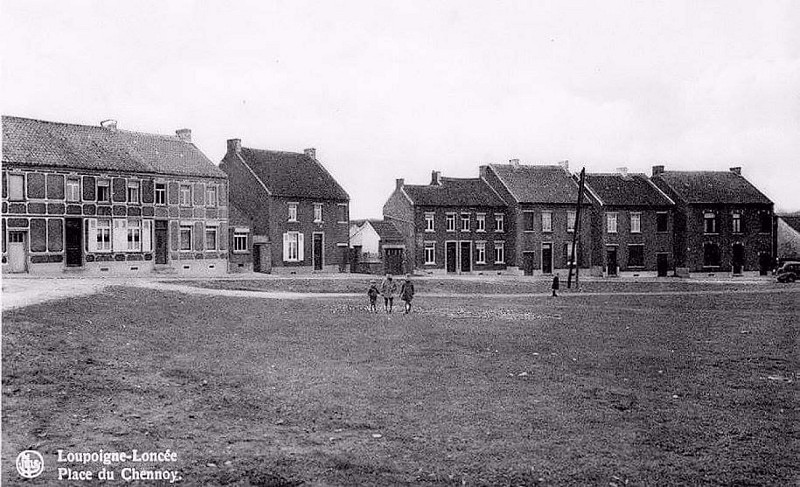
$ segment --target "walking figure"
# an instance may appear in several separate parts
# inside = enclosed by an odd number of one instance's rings
[[[557,297],[557,289],[558,291],[560,285],[559,280],[559,275],[560,274],[556,273],[553,279],[552,286],[552,297]]]
[[[379,293],[375,280],[370,280],[370,286],[367,293],[370,301],[370,312],[377,312],[376,300]]]
[[[385,310],[388,314],[392,313],[393,307],[393,300],[394,296],[397,291],[397,286],[396,282],[394,282],[391,274],[387,274],[381,285],[381,293],[384,298]]]
[[[400,295],[405,304],[405,309],[404,314],[409,314],[411,310],[411,302],[414,296],[414,286],[410,279],[411,275],[407,273],[405,281],[401,286]]]

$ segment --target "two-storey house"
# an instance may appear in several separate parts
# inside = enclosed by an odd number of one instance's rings
[[[227,272],[227,177],[191,142],[191,130],[181,129],[173,136],[120,130],[114,120],[105,120],[99,127],[4,116],[2,120],[3,141],[2,168],[2,269],[4,273],[50,273],[71,272],[135,276],[157,271],[193,274],[218,274]]]
[[[593,267],[593,274],[609,276],[624,275],[642,276],[647,275],[667,276],[669,270],[674,268],[672,213],[674,202],[648,179],[646,175],[628,173],[626,168],[620,168],[616,174],[585,174],[585,187],[595,202],[592,232],[593,255],[598,256],[597,263],[602,262],[602,266]]]
[[[506,250],[506,204],[494,190],[481,178],[452,178],[442,177],[439,171],[433,171],[430,185],[406,185],[403,179],[396,179],[396,188],[383,207],[384,219],[393,223],[406,240],[406,270],[414,269],[427,273],[468,273],[501,272],[510,264]]]
[[[666,171],[663,166],[654,166],[651,180],[675,202],[674,239],[674,253],[676,261],[676,273],[687,276],[689,272],[741,274],[748,272],[766,274],[772,265],[773,256],[773,202],[742,176],[740,167],[734,167],[727,171]]]
[[[252,223],[250,241],[252,245],[252,267],[256,272],[285,272],[346,271],[349,234],[349,196],[317,159],[315,149],[307,149],[302,153],[257,149],[242,147],[240,138],[227,141],[227,151],[219,167],[229,176],[231,201]]]
[[[516,272],[522,271],[526,275],[549,275],[559,269],[569,269],[573,252],[573,245],[577,219],[578,185],[569,172],[567,162],[556,165],[530,165],[520,164],[518,159],[512,159],[509,164],[491,164],[480,168],[481,176],[507,202],[509,215],[507,245],[509,256],[517,262]],[[575,251],[578,266],[588,268],[590,261],[590,225],[592,204],[590,198],[584,198],[581,213],[580,233]]]

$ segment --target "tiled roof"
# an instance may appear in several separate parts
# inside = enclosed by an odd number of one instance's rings
[[[404,185],[403,189],[415,205],[426,206],[478,206],[503,207],[507,205],[484,180],[477,178],[453,178],[441,177],[439,186],[435,184],[427,185]]]
[[[629,174],[625,177],[621,174],[586,174],[585,179],[587,188],[601,200],[602,204],[613,206],[668,206],[674,204],[665,194],[649,181],[645,174]]]
[[[403,237],[392,222],[384,220],[375,220],[372,219],[368,220],[370,224],[375,230],[383,242],[396,241],[402,241]]]
[[[255,149],[242,147],[240,155],[274,196],[320,199],[327,199],[341,201],[349,201],[349,196],[339,184],[318,161],[302,153]]]
[[[729,171],[665,171],[653,177],[660,178],[684,200],[688,203],[744,204],[748,203],[771,204],[770,200],[742,176]]]
[[[17,164],[31,166],[108,171],[135,172],[225,178],[225,174],[206,157],[195,145],[176,136],[162,135],[110,129],[102,127],[52,122],[9,116],[2,116],[3,145],[2,158],[4,164]]]
[[[489,167],[494,171],[518,203],[572,204],[576,204],[578,195],[578,185],[569,173],[560,166],[554,165],[493,164]]]
[[[800,216],[789,216],[779,215],[779,218],[783,220],[786,224],[796,231],[800,233]]]

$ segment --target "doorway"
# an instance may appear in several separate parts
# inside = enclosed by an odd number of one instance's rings
[[[324,234],[319,232],[313,232],[313,249],[312,253],[313,265],[314,270],[322,270],[323,266],[323,260],[324,238]]]
[[[471,272],[471,268],[472,258],[471,259],[472,246],[470,241],[461,241],[460,244],[460,269],[462,273],[467,273]]]
[[[732,249],[732,260],[733,274],[738,275],[742,274],[744,265],[744,249],[743,244],[739,243],[734,243]]]
[[[445,242],[446,256],[446,271],[449,273],[455,273],[457,269],[456,270],[457,258],[457,247],[456,242]]]
[[[542,274],[552,274],[553,269],[552,254],[552,243],[542,243]]]
[[[617,254],[617,247],[613,246],[614,247],[607,247],[607,260],[606,258],[607,266],[607,276],[617,276],[618,263]]]
[[[668,253],[656,253],[657,263],[657,277],[666,277],[668,272]]]
[[[8,236],[8,270],[12,273],[22,273],[26,272],[26,265],[27,261],[26,252],[26,246],[27,236],[25,231],[9,231]]]
[[[81,267],[83,262],[83,221],[79,218],[67,218],[65,221],[65,236],[66,258],[66,263],[67,267]]]
[[[534,272],[535,266],[535,252],[525,251],[527,252],[523,252],[523,269],[524,275],[528,276],[532,276]]]
[[[389,273],[395,275],[403,274],[403,259],[404,249],[400,248],[390,248],[384,249],[385,261],[385,273]]]
[[[155,220],[155,264],[165,265],[168,261],[168,220]]]

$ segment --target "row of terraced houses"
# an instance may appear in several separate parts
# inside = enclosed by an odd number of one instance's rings
[[[575,266],[593,276],[766,273],[773,263],[777,238],[772,202],[743,177],[738,166],[726,171],[670,171],[655,165],[651,175],[629,173],[623,168],[612,174],[586,174],[584,196],[578,209],[579,180],[565,162],[554,165],[526,165],[518,161],[480,166],[475,178],[451,178],[433,170],[429,184],[413,185],[400,178],[384,205],[382,220],[350,220],[348,194],[318,160],[314,148],[299,153],[243,147],[240,139],[227,140],[227,152],[218,166],[208,159],[192,141],[190,129],[179,129],[171,136],[121,130],[113,119],[91,126],[4,116],[2,120],[2,273],[143,275],[152,273],[210,275],[232,272],[391,272],[549,275]]]

